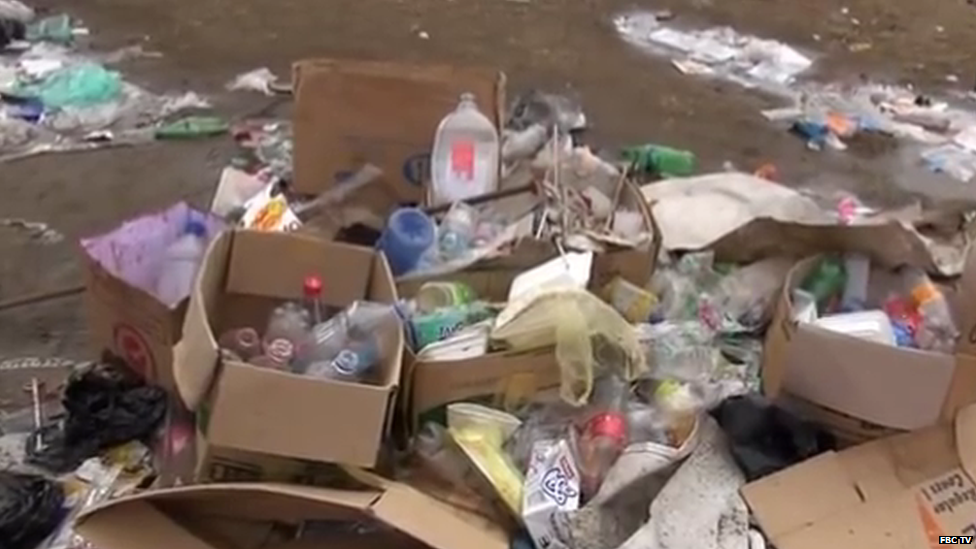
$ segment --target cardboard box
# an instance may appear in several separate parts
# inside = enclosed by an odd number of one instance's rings
[[[890,433],[890,429],[912,430],[951,420],[959,409],[976,401],[976,316],[976,254],[969,254],[965,272],[958,283],[960,309],[956,320],[962,333],[954,356],[880,344],[792,321],[791,291],[816,264],[817,257],[802,261],[789,273],[772,323],[767,333],[763,361],[763,386],[766,394],[775,397],[783,393],[827,410],[813,415],[843,440],[853,442]],[[850,418],[867,423],[860,426],[851,423]]]
[[[221,361],[215,337],[227,329],[244,326],[263,326],[273,307],[287,300],[301,298],[303,279],[312,273],[323,277],[322,301],[330,306],[343,307],[360,298],[389,304],[396,301],[396,291],[385,258],[370,249],[326,241],[306,235],[239,230],[226,232],[214,241],[206,254],[187,312],[182,343],[176,347],[176,375],[181,396],[190,409],[200,411],[201,423],[208,445],[217,448],[323,462],[338,462],[369,467],[376,463],[383,436],[387,432],[400,379],[403,342],[402,330],[390,328],[389,333],[380,333],[382,347],[396,350],[378,366],[382,384],[360,384],[324,380],[252,366],[243,362]]]
[[[85,296],[86,311],[95,355],[107,349],[124,359],[126,363],[147,380],[169,390],[175,390],[172,350],[173,345],[180,340],[185,303],[172,308],[159,301],[152,293],[165,249],[179,237],[186,222],[192,218],[202,221],[208,226],[209,234],[216,234],[224,228],[224,223],[215,217],[192,209],[183,202],[164,210],[128,221],[106,233],[80,240],[86,289]]]
[[[495,70],[382,62],[322,59],[301,61],[295,64],[293,74],[295,94],[294,133],[295,189],[301,193],[317,194],[333,186],[369,161],[384,170],[384,184],[372,185],[350,201],[354,203],[367,203],[376,214],[385,215],[400,203],[423,203],[423,184],[429,177],[429,162],[436,129],[442,118],[455,109],[463,92],[474,93],[480,110],[500,127],[505,103],[505,76]]]
[[[829,452],[744,486],[741,492],[762,529],[778,549],[818,549],[829,548],[884,549],[896,547],[908,549],[929,549],[938,545],[940,535],[976,535],[976,405],[960,409],[955,422],[878,440],[837,453]]]
[[[117,499],[85,511],[77,520],[76,529],[87,541],[102,549],[310,549],[324,547],[339,549],[364,549],[382,547],[393,549],[419,549],[425,547],[436,549],[508,549],[508,539],[504,533],[458,512],[402,484],[387,481],[383,486],[354,491],[275,484],[240,483],[203,485],[147,492],[134,496]],[[359,521],[364,519],[385,527],[360,533],[331,521]],[[294,540],[298,531],[303,537]]]

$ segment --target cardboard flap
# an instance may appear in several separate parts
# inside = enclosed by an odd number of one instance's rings
[[[215,305],[214,301],[219,294],[224,283],[226,271],[226,258],[230,252],[233,236],[233,232],[228,231],[222,233],[211,241],[194,284],[184,321],[182,341],[174,347],[173,356],[174,377],[179,394],[187,408],[195,411],[202,401],[212,383],[218,364],[218,347],[209,327],[208,313]],[[199,297],[204,295],[209,299],[203,299]]]
[[[478,524],[467,518],[462,518],[459,512],[407,486],[400,484],[394,484],[373,504],[372,511],[376,518],[435,549],[457,549],[462,546],[468,549],[509,549],[509,538],[501,529],[491,526],[486,522]]]
[[[740,491],[765,533],[774,539],[845,509],[857,505],[862,501],[852,481],[845,471],[837,453],[827,452],[787,469],[745,485]]]
[[[976,356],[976,247],[970,245],[962,274],[958,284],[960,303],[965,304],[957,313],[961,335],[957,343],[956,351]]]
[[[976,480],[976,405],[971,405],[958,412],[955,424],[955,436],[957,453],[962,467],[970,478]]]

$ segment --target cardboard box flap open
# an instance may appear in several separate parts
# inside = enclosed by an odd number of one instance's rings
[[[865,549],[899,547],[928,549],[933,535],[976,535],[976,405],[960,410],[954,425],[943,425],[878,440],[837,453],[826,453],[744,486],[742,493],[762,529],[779,549],[812,549],[816,547],[835,547]]]
[[[466,522],[434,500],[404,485],[392,482],[383,490],[349,491],[278,484],[243,483],[202,485],[148,492],[111,501],[86,511],[78,518],[76,530],[99,549],[222,549],[203,539],[178,517],[186,516],[298,524],[304,521],[345,519],[353,520],[366,516],[376,519],[436,549],[508,549],[508,540],[499,531],[487,531]]]

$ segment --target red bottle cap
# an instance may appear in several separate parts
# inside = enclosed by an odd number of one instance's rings
[[[305,278],[303,288],[304,295],[309,298],[317,298],[321,295],[322,289],[322,280],[317,276],[312,275]]]

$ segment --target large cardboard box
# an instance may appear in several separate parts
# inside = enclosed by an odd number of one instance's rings
[[[939,536],[976,535],[976,405],[960,409],[954,422],[881,439],[839,452],[829,452],[744,486],[741,491],[759,525],[778,549],[821,549],[825,548],[878,549],[930,549],[939,545]]]
[[[788,276],[765,342],[762,373],[764,391],[771,396],[798,400],[801,409],[812,410],[811,418],[823,423],[845,442],[858,442],[899,431],[919,429],[943,421],[951,421],[959,409],[976,401],[976,315],[976,254],[970,254],[963,276],[958,282],[957,321],[962,333],[954,355],[943,354],[880,344],[792,321],[791,292],[815,265],[818,259],[812,258],[799,263]]]
[[[94,546],[103,549],[309,549],[325,547],[337,549],[373,549],[381,547],[391,549],[508,549],[508,538],[503,532],[434,500],[402,484],[387,482],[380,486],[353,491],[279,484],[240,483],[202,485],[147,492],[134,496],[117,499],[85,511],[77,520],[76,531]],[[375,528],[351,528],[353,521],[365,521]]]
[[[246,363],[221,360],[215,338],[226,329],[244,326],[263,326],[272,308],[286,300],[301,298],[303,278],[314,273],[323,279],[322,299],[328,306],[343,307],[360,298],[392,304],[396,299],[395,285],[384,257],[370,249],[326,241],[307,235],[238,230],[224,233],[213,242],[205,258],[187,310],[183,341],[176,348],[176,377],[181,396],[189,408],[198,411],[206,441],[209,447],[320,462],[338,462],[369,467],[376,464],[383,437],[387,432],[400,379],[403,342],[403,331],[392,326],[388,333],[378,334],[383,348],[395,349],[379,366],[380,384],[362,384],[324,380],[252,366]]]
[[[351,201],[366,204],[377,214],[384,215],[401,203],[423,203],[423,184],[429,176],[429,161],[437,126],[443,117],[456,108],[461,94],[467,92],[474,94],[480,110],[500,127],[505,101],[505,76],[495,70],[366,61],[318,59],[296,62],[293,72],[295,94],[294,131],[295,189],[301,193],[317,194],[335,185],[369,161],[384,171],[383,185],[372,185]]]
[[[82,262],[86,289],[85,300],[88,323],[95,355],[107,349],[124,359],[128,365],[147,380],[170,390],[176,390],[172,364],[172,347],[180,339],[185,303],[171,307],[159,301],[151,292],[157,278],[160,261],[167,246],[179,237],[186,222],[191,219],[202,221],[208,226],[210,236],[216,234],[225,227],[221,220],[191,208],[184,203],[179,203],[167,209],[128,221],[106,233],[81,240]]]

